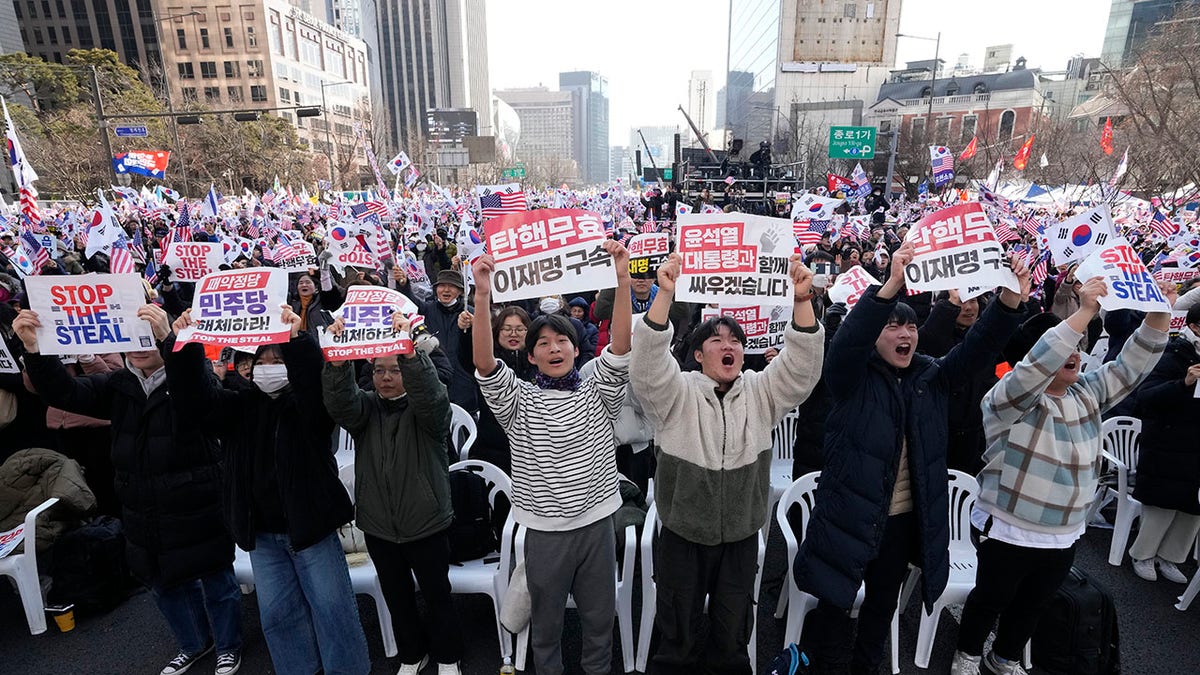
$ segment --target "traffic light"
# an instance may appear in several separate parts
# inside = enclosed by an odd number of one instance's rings
[[[201,123],[201,118],[197,115],[181,115],[176,118],[177,124],[184,125],[192,125]]]
[[[297,118],[302,118],[320,116],[323,110],[319,107],[306,107],[296,109],[295,114]]]
[[[259,118],[259,112],[243,112],[241,113],[235,113],[233,116],[235,121],[242,122],[256,122]]]

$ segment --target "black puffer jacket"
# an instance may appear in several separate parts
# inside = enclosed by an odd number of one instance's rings
[[[213,374],[201,344],[192,343],[173,353],[174,338],[165,340],[162,349],[167,366],[168,386],[177,405],[192,410],[206,410],[210,427],[222,440],[225,475],[224,509],[233,538],[244,550],[254,550],[257,531],[254,516],[256,453],[265,449],[274,478],[292,547],[297,551],[313,545],[353,518],[353,505],[338,475],[332,440],[334,424],[323,405],[320,375],[324,359],[315,340],[302,333],[280,346],[291,384],[274,400],[255,387],[236,391],[225,390]]]
[[[1144,504],[1200,516],[1197,492],[1200,488],[1200,398],[1194,398],[1195,385],[1189,386],[1184,383],[1188,367],[1200,362],[1200,357],[1191,343],[1183,336],[1171,339],[1153,371],[1137,391],[1137,415],[1142,420],[1134,497]]]
[[[983,368],[991,368],[1004,344],[1019,325],[1020,313],[994,302],[961,344],[940,360],[916,354],[908,368],[897,372],[876,353],[874,344],[898,300],[877,300],[877,285],[867,290],[842,324],[829,349],[824,366],[824,381],[829,391],[831,410],[826,424],[825,465],[816,495],[816,505],[793,570],[800,589],[849,610],[859,589],[867,563],[875,558],[888,516],[903,440],[907,439],[912,495],[920,539],[919,565],[923,571],[922,595],[927,609],[940,596],[948,580],[949,543],[946,450],[950,383]]]
[[[205,423],[204,408],[181,406],[163,383],[147,397],[136,375],[127,369],[72,378],[56,356],[26,355],[28,376],[46,402],[65,411],[111,420],[112,448],[116,494],[122,508],[122,520],[127,542],[126,552],[131,571],[146,584],[164,588],[218,571],[233,561],[233,542],[220,513],[221,479],[216,435]]]

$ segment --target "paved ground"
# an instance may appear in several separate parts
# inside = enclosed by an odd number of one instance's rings
[[[42,636],[29,636],[17,598],[7,583],[0,583],[0,673],[31,675],[155,675],[175,651],[167,629],[148,594],[139,593],[105,616],[80,618],[75,631],[61,635],[52,624]],[[1076,563],[1113,592],[1120,616],[1122,663],[1126,674],[1140,675],[1200,673],[1200,647],[1195,639],[1200,628],[1200,604],[1183,614],[1172,607],[1183,587],[1163,581],[1148,583],[1138,579],[1127,565],[1119,569],[1105,563],[1110,533],[1092,529],[1082,541]],[[456,602],[468,651],[463,663],[463,675],[485,675],[498,672],[500,662],[490,604],[486,596],[458,597]],[[769,546],[758,626],[759,664],[766,664],[780,648],[782,624],[770,615],[786,565],[781,539],[776,531]],[[921,671],[912,664],[918,621],[916,598],[900,622],[901,661],[902,673],[947,673],[958,626],[948,613],[943,616],[929,671]],[[254,595],[244,598],[246,641],[242,674],[255,675],[274,673],[260,630]],[[360,608],[374,666],[372,673],[395,673],[400,663],[384,657],[375,610],[370,599],[360,595]],[[564,640],[567,663],[576,663],[566,673],[579,673],[579,624],[572,611]],[[214,664],[211,656],[190,672],[211,674]],[[620,654],[614,654],[615,673],[620,669]],[[1183,568],[1189,575],[1196,571],[1194,563]]]

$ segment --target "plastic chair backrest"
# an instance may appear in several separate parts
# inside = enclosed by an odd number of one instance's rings
[[[450,429],[450,440],[460,460],[466,460],[469,456],[469,451],[476,439],[478,433],[475,419],[464,409],[455,404],[451,403],[452,418]],[[466,438],[461,437],[466,433]]]
[[[789,523],[787,515],[793,504],[800,507],[800,528],[798,541],[803,541],[812,512],[815,506],[815,493],[821,472],[811,472],[800,477],[793,482],[782,495],[777,506],[777,518],[781,526]]]
[[[1130,474],[1136,473],[1138,454],[1138,440],[1142,426],[1141,419],[1125,416],[1116,416],[1103,421],[1102,426],[1102,448],[1125,465]]]
[[[789,464],[792,460],[794,444],[796,440],[799,415],[797,409],[788,412],[781,422],[772,431],[772,447],[774,460],[786,460]]]
[[[968,474],[955,470],[948,470],[948,489],[950,544],[950,548],[974,548],[970,538],[971,532],[971,512],[979,492],[979,487],[976,479]]]
[[[494,509],[497,493],[503,493],[511,504],[512,491],[511,480],[504,472],[494,465],[481,460],[465,460],[454,463],[449,467],[449,471],[455,471],[464,470],[479,474],[488,485],[489,493],[489,503]]]

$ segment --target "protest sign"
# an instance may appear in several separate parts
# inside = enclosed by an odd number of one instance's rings
[[[694,214],[679,217],[677,250],[682,258],[681,274],[676,285],[676,298],[682,302],[732,304],[791,304],[794,288],[788,275],[790,260],[795,245],[790,220],[738,213],[724,214]]]
[[[224,263],[223,244],[215,242],[188,242],[173,242],[168,244],[163,259],[163,264],[169,266],[171,272],[169,281],[174,282],[197,282],[207,275],[219,270],[220,265]]]
[[[791,317],[790,309],[781,305],[768,306],[722,307],[718,309],[707,307],[701,309],[701,321],[720,316],[730,316],[736,320],[745,333],[746,337],[745,354],[763,354],[769,349],[782,349],[784,340],[784,332]]]
[[[1153,273],[1154,280],[1166,281],[1180,285],[1200,275],[1197,271],[1188,269],[1165,268]]]
[[[1187,323],[1186,321],[1187,311],[1172,311],[1172,315],[1169,332],[1170,337],[1175,337],[1180,334],[1180,332],[1186,328]]]
[[[828,291],[830,300],[835,303],[840,302],[846,304],[848,310],[853,308],[865,290],[874,284],[878,286],[879,282],[860,266],[855,266],[837,276],[834,284]]]
[[[20,369],[16,361],[4,340],[0,338],[0,373],[19,373]]]
[[[326,248],[332,255],[329,264],[341,272],[349,266],[375,270],[377,266],[376,257],[369,248],[359,226],[355,224],[345,223],[337,223],[330,228],[326,240]]]
[[[612,288],[616,286],[616,272],[612,256],[600,246],[606,237],[601,216],[593,212],[565,209],[541,209],[508,214],[490,220],[486,223],[488,248],[496,263],[492,286],[494,301],[510,301],[579,291]]]
[[[285,257],[277,262],[279,268],[291,272],[306,272],[311,268],[320,267],[312,244],[303,241],[293,243],[289,246],[280,246],[289,253]]]
[[[147,302],[140,276],[136,274],[98,274],[79,276],[43,276],[26,278],[26,285],[31,309],[39,315],[41,326],[37,331],[40,353],[50,355],[102,354],[153,349],[155,345],[151,325],[136,316],[138,309]]]
[[[1116,231],[1107,205],[1101,205],[1082,214],[1046,228],[1049,246],[1056,262],[1060,264],[1074,262],[1084,259],[1098,247],[1102,247],[1119,236]]]
[[[939,210],[921,219],[908,233],[906,241],[914,243],[914,259],[904,268],[908,290],[917,292],[946,290],[973,287],[994,288],[1000,285],[1019,293],[1018,281],[1006,261],[1002,246],[997,240],[992,226],[979,203],[966,203]]]
[[[1096,250],[1081,263],[1075,272],[1076,278],[1085,281],[1094,277],[1102,277],[1108,285],[1108,294],[1099,298],[1100,306],[1107,311],[1118,309],[1129,309],[1151,312],[1161,311],[1170,312],[1170,306],[1135,249],[1128,241],[1119,237],[1110,241],[1110,245]]]
[[[338,360],[368,359],[396,354],[407,354],[413,352],[413,343],[408,332],[397,332],[393,330],[392,312],[399,311],[408,317],[417,314],[417,306],[405,295],[396,290],[373,286],[355,286],[348,289],[343,305],[333,314],[344,322],[344,329],[336,336],[322,328],[320,334],[320,343],[325,359],[329,361]]]
[[[24,540],[24,523],[18,525],[14,528],[0,534],[0,559],[7,556]]]
[[[194,342],[224,346],[250,347],[287,342],[290,338],[290,327],[281,320],[281,305],[286,304],[287,294],[287,272],[276,269],[254,268],[219,272],[205,277],[197,286],[191,317],[194,323],[179,332],[176,341],[177,350],[187,343]]]
[[[664,262],[669,252],[669,233],[648,233],[634,236],[629,242],[627,247],[630,256],[629,265],[630,274],[654,278],[660,265]]]

